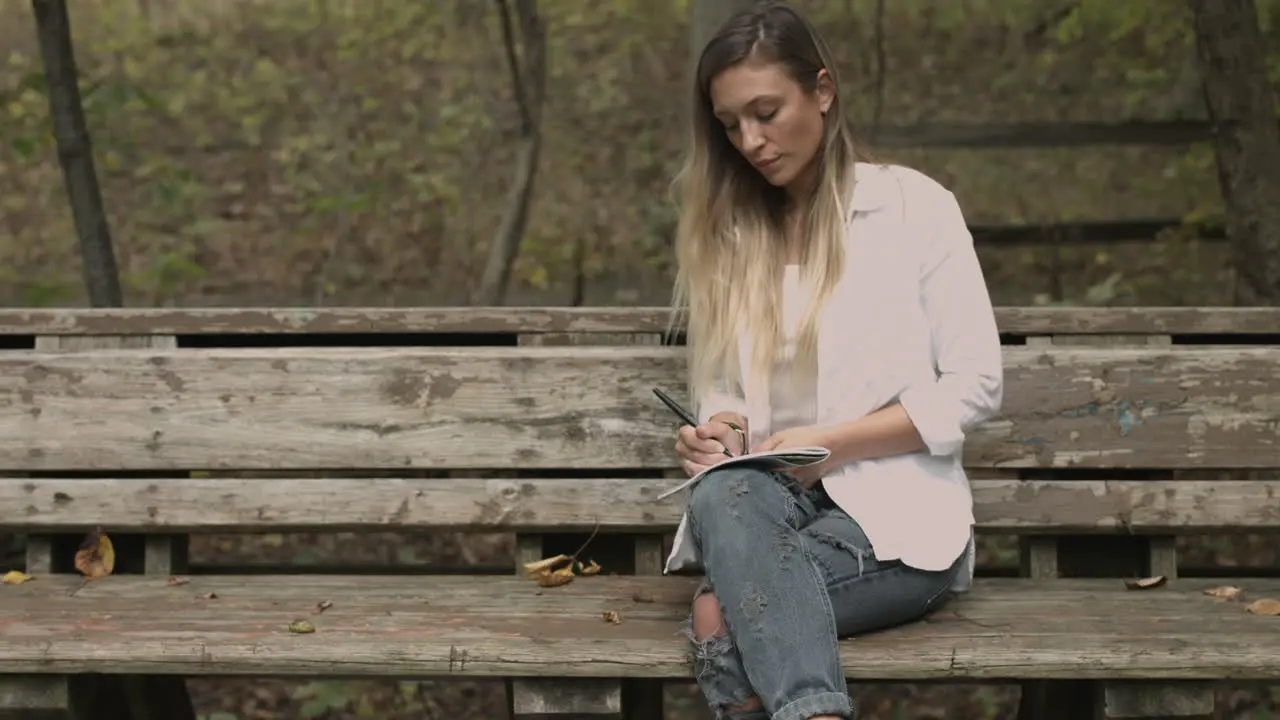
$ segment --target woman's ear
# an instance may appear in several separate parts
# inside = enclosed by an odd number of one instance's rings
[[[835,94],[836,88],[831,76],[827,69],[823,68],[818,72],[816,88],[820,111],[825,115],[833,104],[835,99]]]

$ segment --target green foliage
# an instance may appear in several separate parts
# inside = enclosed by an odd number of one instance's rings
[[[341,303],[456,301],[475,282],[499,220],[513,171],[517,117],[495,14],[454,3],[392,3],[285,0],[254,4],[177,2],[189,17],[155,27],[145,23],[128,0],[77,3],[73,21],[85,109],[130,304],[205,303],[210,295],[241,302],[310,302],[317,287]],[[606,3],[540,0],[551,43],[544,144],[533,210],[516,273],[522,288],[564,288],[575,276],[632,275],[661,283],[669,274],[673,213],[668,186],[681,158],[688,0],[616,0]],[[1035,35],[1053,9],[1014,0],[907,0],[887,4],[885,120],[891,123],[1192,117],[1200,113],[1200,97],[1185,8],[1162,0],[1088,0]],[[1170,149],[971,152],[938,150],[890,153],[955,187],[972,221],[1005,223],[1170,214],[1201,220],[1220,213],[1210,154],[1200,146],[1185,153]],[[0,260],[10,303],[51,305],[81,301],[76,243],[49,127],[46,94],[26,3],[0,5],[0,46],[12,48],[0,67]],[[870,117],[875,86],[871,0],[803,1],[834,46],[858,116]],[[1012,250],[991,261],[1005,301],[1026,302],[1048,283],[1040,264]],[[1094,273],[1080,282],[1098,284],[1120,269],[1089,265],[1090,249],[1076,263]],[[1269,28],[1280,0],[1265,0],[1262,19]]]

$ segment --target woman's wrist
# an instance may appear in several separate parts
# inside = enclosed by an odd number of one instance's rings
[[[739,454],[745,453],[749,445],[748,440],[747,421],[745,417],[738,413],[726,411],[711,416],[709,420],[713,422],[722,422],[728,425],[735,433],[738,437],[740,442]]]

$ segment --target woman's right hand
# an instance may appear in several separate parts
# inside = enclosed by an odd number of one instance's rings
[[[680,427],[675,448],[681,459],[681,465],[687,476],[691,477],[728,458],[724,453],[726,449],[735,456],[743,453],[742,441],[739,435],[726,421],[714,419],[695,427],[687,425]]]

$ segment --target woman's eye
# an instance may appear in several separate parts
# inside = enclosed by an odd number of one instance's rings
[[[762,122],[769,122],[776,117],[778,111],[776,110],[771,111],[766,114],[762,114],[757,117]]]

